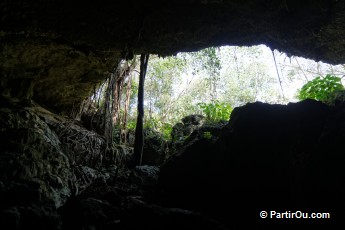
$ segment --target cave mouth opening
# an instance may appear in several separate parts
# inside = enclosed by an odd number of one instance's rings
[[[145,89],[145,128],[144,163],[153,167],[137,167],[132,173],[117,167],[126,165],[126,155],[132,153],[131,143],[136,122],[139,61],[137,56],[130,60],[121,60],[113,66],[115,58],[120,58],[122,49],[138,53],[156,53],[167,55],[183,50],[196,50],[207,45],[230,44],[252,45],[262,41],[272,48],[333,63],[344,63],[344,25],[344,1],[242,1],[194,0],[165,2],[151,1],[124,1],[125,7],[110,1],[100,3],[44,1],[28,4],[20,0],[1,3],[2,20],[0,70],[4,77],[0,80],[0,87],[9,97],[25,103],[0,109],[0,119],[3,123],[0,132],[3,143],[1,157],[0,198],[1,202],[0,226],[24,229],[40,228],[45,229],[147,229],[185,229],[225,229],[212,218],[233,227],[287,224],[291,226],[292,221],[258,222],[260,210],[292,210],[331,212],[332,221],[343,215],[344,191],[342,187],[344,174],[343,139],[343,108],[329,113],[329,107],[315,101],[286,106],[253,103],[241,108],[245,115],[226,127],[236,124],[237,136],[229,136],[229,130],[220,130],[221,120],[228,120],[232,109],[250,102],[258,101],[283,104],[296,101],[295,95],[302,85],[318,76],[325,77],[328,73],[340,77],[344,75],[344,64],[338,67],[314,63],[277,52],[264,51],[259,47],[210,47],[195,53],[182,53],[162,59],[151,54]],[[162,208],[150,203],[158,177],[168,193],[162,195]],[[69,113],[83,122],[72,121],[38,108],[26,107],[30,99],[61,114]],[[217,124],[201,130],[200,115],[215,119]],[[168,157],[176,153],[177,160],[161,168]],[[286,110],[279,112],[281,107],[290,107],[294,113],[284,114]],[[201,131],[196,138],[189,138],[197,128]],[[52,204],[62,207],[56,211]],[[317,225],[329,222],[314,221]],[[171,151],[166,153],[167,145]],[[205,211],[200,214],[193,211]]]
[[[144,105],[144,126],[160,132],[169,140],[172,128],[184,118],[192,114],[204,116],[213,121],[228,120],[232,110],[237,107],[258,101],[271,104],[284,104],[300,101],[298,94],[303,85],[319,76],[323,78],[328,74],[342,78],[345,74],[345,65],[334,65],[294,56],[290,56],[277,50],[273,51],[265,45],[257,45],[255,46],[232,46],[210,47],[194,52],[181,52],[173,56],[161,57],[157,55],[151,55],[149,59],[145,82]],[[136,125],[137,109],[137,98],[140,67],[139,56],[135,56],[130,60],[122,60],[111,76],[97,86],[90,97],[82,103],[84,113],[89,113],[91,108],[95,114],[98,110],[111,113],[109,120],[114,126],[123,129],[134,129]]]

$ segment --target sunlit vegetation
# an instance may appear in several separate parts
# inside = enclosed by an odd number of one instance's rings
[[[307,82],[301,89],[298,94],[298,98],[301,100],[308,99],[312,99],[320,101],[325,102],[325,103],[330,102],[332,96],[336,91],[340,91],[344,90],[344,87],[341,82],[341,78],[339,77],[333,76],[328,74],[324,77],[319,76],[310,81]]]
[[[342,77],[345,73],[345,65],[336,66],[296,57],[289,57],[277,51],[273,52],[264,45],[249,47],[211,47],[197,52],[187,53],[180,53],[175,56],[162,58],[154,55],[150,56],[145,82],[144,105],[144,128],[149,128],[161,132],[165,138],[169,140],[172,127],[184,117],[191,114],[199,114],[205,116],[208,121],[213,122],[229,119],[232,109],[250,102],[260,101],[268,103],[286,104],[290,102],[295,102],[308,98],[324,101],[330,91],[343,90]],[[137,110],[138,78],[140,70],[138,63],[139,56],[134,58],[138,60],[132,60],[121,64],[130,70],[118,86],[122,94],[115,97],[118,101],[114,107],[118,112],[114,122],[117,127],[135,130]],[[104,92],[107,87],[102,86],[97,93],[99,101],[103,102],[102,95],[108,95]]]
[[[230,118],[231,110],[232,112],[232,107],[228,104],[224,102],[214,101],[213,101],[209,103],[198,103],[199,108],[202,110],[203,114],[205,114],[208,121],[213,122],[228,120]]]

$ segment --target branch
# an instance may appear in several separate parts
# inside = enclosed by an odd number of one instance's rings
[[[273,57],[275,65],[278,78],[280,86],[282,93],[283,99],[285,99],[285,96],[283,90],[282,84],[279,73],[278,68],[276,61],[275,55],[273,50],[271,50]]]
[[[309,81],[305,73],[301,67],[301,65],[299,63],[297,58],[295,56],[294,59],[295,59],[297,64],[298,64],[299,68],[302,72],[307,82]]]

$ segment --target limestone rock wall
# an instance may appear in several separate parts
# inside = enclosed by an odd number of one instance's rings
[[[101,175],[97,170],[101,167],[106,154],[104,138],[79,126],[66,118],[53,114],[39,106],[34,107],[20,108],[0,108],[0,115],[1,126],[0,135],[1,143],[0,166],[0,180],[4,187],[22,186],[27,187],[31,190],[36,201],[41,201],[46,200],[53,203],[57,207],[61,206],[70,196],[78,194]],[[19,194],[25,198],[29,195],[23,194]],[[14,196],[13,199],[21,199],[20,197]]]

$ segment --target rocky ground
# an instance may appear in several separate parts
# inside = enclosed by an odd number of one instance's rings
[[[345,106],[341,103],[331,107],[315,101],[308,100],[287,105],[270,105],[262,103],[251,103],[234,110],[229,122],[222,124],[204,124],[202,116],[191,116],[183,119],[181,123],[175,126],[172,134],[174,142],[166,143],[151,131],[146,131],[147,143],[144,153],[149,153],[145,165],[129,170],[126,166],[126,159],[130,156],[131,148],[114,143],[115,151],[106,151],[104,137],[86,129],[81,122],[73,121],[52,113],[37,105],[26,107],[13,105],[0,109],[0,120],[2,124],[0,131],[1,148],[0,163],[0,229],[220,229],[277,228],[315,225],[320,226],[338,226],[343,224],[345,197],[344,181],[345,176],[343,142],[345,135]],[[260,219],[259,212],[264,210],[282,212],[288,211],[317,212],[329,212],[332,219]]]

